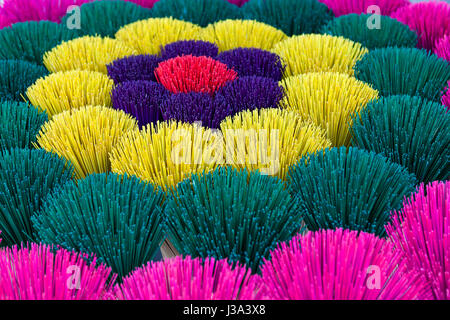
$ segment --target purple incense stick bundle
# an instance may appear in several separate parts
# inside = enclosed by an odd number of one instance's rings
[[[107,69],[109,77],[114,80],[114,83],[117,84],[128,81],[135,81],[139,80],[152,81],[156,81],[154,71],[159,63],[163,61],[160,57],[153,55],[137,55],[135,56],[130,56],[120,59],[113,61],[111,64],[107,65]]]
[[[259,275],[251,275],[250,270],[237,264],[234,267],[225,260],[217,260],[210,258],[203,260],[199,258],[193,259],[188,256],[184,258],[179,256],[159,262],[150,262],[146,265],[136,270],[124,278],[122,284],[116,286],[116,295],[118,299],[131,300],[253,300],[262,298],[263,293]]]
[[[323,230],[295,236],[289,243],[283,243],[271,253],[271,260],[265,260],[262,269],[262,281],[266,284],[268,297],[272,299],[309,300],[370,300],[385,299],[389,300],[426,298],[428,292],[422,276],[415,272],[407,272],[405,262],[400,253],[395,251],[391,243],[372,234],[362,232],[338,229],[334,230]]]
[[[21,247],[15,246],[0,249],[0,300],[97,300],[109,296],[116,277],[109,279],[112,269],[102,264],[97,264],[96,257],[79,254],[62,249],[56,250],[51,246],[39,244],[31,244]],[[91,262],[86,262],[86,258],[91,258]]]
[[[253,76],[249,77],[241,77],[234,81],[229,83],[220,89],[215,97],[223,97],[227,105],[230,107],[233,114],[246,110],[250,110],[266,108],[275,108],[279,107],[284,95],[284,90],[279,84],[279,83],[271,79],[257,76]]]
[[[222,96],[213,97],[206,93],[198,93],[192,92],[190,93],[184,93],[174,94],[164,101],[161,106],[162,116],[164,120],[170,120],[172,119],[189,123],[200,122],[202,126],[214,129],[219,128],[220,122],[233,113],[230,107]]]
[[[248,76],[258,76],[270,78],[276,81],[281,81],[285,68],[277,54],[267,51],[255,48],[238,48],[223,52],[217,56],[217,60],[218,60],[237,72],[239,77]]]
[[[450,181],[442,182],[435,181],[425,187],[424,184],[420,186],[417,193],[405,201],[404,206],[400,211],[394,213],[391,224],[385,227],[389,236],[395,246],[406,256],[409,268],[423,274],[431,286],[433,299],[450,300]]]
[[[113,106],[116,109],[121,110],[134,116],[138,121],[139,126],[142,127],[150,123],[154,123],[163,119],[160,107],[163,101],[169,97],[170,93],[161,85],[155,82],[149,81],[130,81],[119,84],[111,93]]]
[[[166,60],[173,58],[186,55],[199,56],[203,56],[215,58],[218,54],[218,47],[213,43],[197,40],[182,40],[167,45],[162,49],[161,54],[161,59]]]

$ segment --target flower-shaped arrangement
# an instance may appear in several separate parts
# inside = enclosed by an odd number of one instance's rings
[[[390,300],[449,299],[450,273],[450,4],[440,0],[417,4],[403,0],[3,0],[0,17],[0,299],[178,300]]]

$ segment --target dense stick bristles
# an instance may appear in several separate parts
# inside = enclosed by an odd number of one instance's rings
[[[41,111],[46,111],[50,118],[59,113],[64,111],[78,108],[89,105],[94,105],[111,106],[111,92],[114,84],[112,80],[102,73],[83,70],[75,70],[66,72],[58,72],[37,80],[34,84],[27,89],[26,95],[32,104]]]
[[[160,54],[162,47],[170,43],[181,40],[198,40],[201,27],[192,23],[174,19],[169,17],[170,18],[151,18],[146,20],[142,20],[122,27],[115,35],[117,39],[123,42],[128,46],[136,50],[138,54]]]
[[[279,108],[284,95],[284,90],[280,84],[274,80],[269,78],[254,76],[247,77],[243,76],[219,89],[215,98],[222,97],[231,111],[230,116],[242,111],[266,108]]]
[[[441,103],[448,108],[446,109],[449,110],[450,110],[450,81],[449,79],[448,86],[447,88],[446,88],[441,100]]]
[[[217,60],[225,64],[230,68],[236,71],[239,77],[248,76],[257,76],[270,78],[276,81],[281,81],[285,68],[279,56],[271,52],[255,48],[238,48],[223,52],[217,56]]]
[[[402,7],[406,6],[410,3],[409,0],[317,0],[328,6],[333,12],[336,17],[353,13],[360,14],[366,13],[370,14],[379,9],[381,12],[375,12],[376,14],[385,15],[389,15],[398,9]]]
[[[256,275],[251,275],[250,271],[244,266],[230,264],[227,260],[217,260],[213,258],[200,259],[187,256],[167,259],[162,262],[150,262],[144,266],[134,271],[123,279],[123,283],[115,287],[115,296],[121,300],[260,300],[263,296],[260,278]]]
[[[419,97],[401,96],[391,96],[369,104],[360,116],[356,116],[353,127],[354,145],[383,155],[395,162],[400,164],[416,175],[418,181],[427,183],[437,180],[450,180],[450,113],[439,103],[435,103]]]
[[[120,137],[128,131],[137,129],[137,123],[135,119],[121,111],[102,106],[88,106],[73,110],[69,110],[55,116],[43,126],[37,138],[37,142],[34,146],[42,148],[50,152],[54,152],[70,161],[74,166],[77,178],[82,178],[89,174],[106,172],[110,171],[111,165],[109,159],[109,153]]]
[[[418,34],[418,47],[430,50],[434,48],[436,41],[443,37],[444,35],[449,34],[450,26],[450,4],[442,1],[437,1],[435,2],[431,2],[415,3],[405,6],[394,12],[391,16],[392,17],[407,25]]]
[[[394,252],[394,247],[390,242],[367,233],[338,229],[312,232],[294,237],[289,243],[283,243],[271,253],[271,261],[264,261],[262,268],[262,281],[265,285],[268,298],[276,300],[415,300],[429,297],[429,288],[420,273],[408,270],[404,259],[399,252]]]
[[[240,7],[244,4],[250,0],[225,0],[227,1],[239,7]]]
[[[221,127],[225,142],[225,154],[227,164],[239,168],[246,168],[250,170],[259,170],[261,173],[276,176],[282,179],[286,178],[289,167],[297,162],[300,157],[331,146],[331,142],[327,138],[323,129],[309,122],[303,120],[296,112],[292,111],[271,108],[269,109],[259,109],[251,111],[245,111],[229,117],[222,122]]]
[[[43,64],[43,57],[44,53],[61,43],[63,41],[71,40],[79,35],[76,30],[71,30],[64,26],[50,21],[30,21],[15,24],[10,27],[1,29],[0,32],[0,59],[16,59],[29,61],[38,64]]]
[[[110,64],[107,65],[108,76],[113,80],[116,85],[123,82],[143,80],[144,81],[156,81],[154,71],[159,64],[163,59],[155,55],[137,55],[135,56],[130,56],[120,59],[115,60]]]
[[[372,15],[366,14],[349,14],[335,19],[328,23],[321,31],[334,36],[341,36],[361,44],[370,50],[377,48],[390,47],[396,46],[399,47],[409,47],[414,48],[417,44],[417,34],[406,25],[396,20],[386,16],[379,16],[379,20],[374,19]]]
[[[50,72],[54,72],[76,70],[83,70],[98,71],[106,74],[107,70],[106,65],[117,59],[135,54],[137,52],[122,42],[114,39],[90,36],[85,36],[70,41],[64,42],[44,54],[44,64]]]
[[[365,82],[372,84],[374,88],[378,90],[382,96],[399,95],[407,95],[414,96],[418,95],[433,101],[440,101],[445,86],[450,78],[450,63],[431,54],[422,49],[408,48],[384,48],[374,50],[364,56],[362,60],[358,61],[355,66],[355,77]]]
[[[40,112],[35,108],[25,103],[10,101],[2,101],[0,104],[0,150],[8,150],[14,148],[32,148],[32,142],[36,142],[36,136],[42,126],[48,119],[47,113]]]
[[[112,1],[95,1],[84,4],[80,6],[80,14],[79,19],[80,25],[78,29],[81,34],[86,35],[96,35],[104,37],[114,37],[115,33],[123,26],[134,22],[140,20],[146,19],[151,17],[151,12],[149,9],[141,7],[131,2],[114,0]],[[62,19],[61,25],[70,25],[70,23],[73,18],[73,12],[69,12]]]
[[[161,0],[126,0],[137,4],[145,8],[147,8],[151,9],[154,5],[157,2]]]
[[[0,60],[0,100],[12,100],[20,102],[24,101],[24,97],[27,88],[35,82],[39,78],[46,76],[48,73],[45,67],[30,62],[18,60]]]
[[[227,65],[209,57],[188,55],[170,59],[160,63],[154,72],[158,82],[162,84],[165,88],[173,93],[180,93],[199,92],[212,94],[229,82],[235,80],[237,76],[236,70],[228,69]]]
[[[350,130],[352,122],[352,117],[364,109],[366,104],[373,100],[378,99],[378,92],[365,83],[345,74],[335,73],[309,73],[303,75],[290,77],[285,79],[281,83],[285,90],[286,95],[283,102],[283,106],[289,110],[293,110],[299,113],[301,117],[312,120],[315,124],[325,129],[328,137],[334,146],[349,146],[351,141],[352,136]]]
[[[33,216],[33,224],[39,239],[46,243],[57,244],[67,249],[95,254],[101,262],[106,263],[120,278],[153,258],[157,249],[164,238],[163,227],[163,203],[164,195],[161,191],[135,177],[120,176],[111,174],[94,174],[83,179],[66,184],[50,196],[42,207],[40,211]]]
[[[275,248],[277,243],[289,239],[302,230],[301,217],[298,213],[297,203],[286,189],[284,183],[279,179],[258,173],[245,170],[237,170],[230,167],[217,168],[214,172],[194,175],[177,185],[173,192],[168,195],[166,211],[166,231],[169,239],[180,253],[203,258],[210,256],[220,259],[227,258],[231,261],[239,262],[244,264],[256,273],[263,258],[268,258],[270,251]]]
[[[390,238],[397,249],[403,253],[407,260],[409,268],[422,274],[430,285],[433,299],[442,300],[450,300],[450,274],[449,270],[450,266],[450,181],[445,182],[434,182],[426,186],[421,185],[417,193],[405,201],[402,209],[394,213],[392,221],[386,228]]]
[[[63,159],[42,150],[18,149],[11,149],[0,152],[0,230],[2,230],[3,245],[11,245],[36,240],[33,227],[31,221],[31,217],[34,212],[39,210],[46,197],[56,188],[64,184],[72,178],[73,174],[73,167]]]
[[[448,216],[450,195],[450,0],[0,0],[0,299],[205,300],[349,299],[353,300],[450,299],[450,221]],[[185,306],[182,314],[214,316],[224,311],[232,317],[234,304],[227,309]],[[263,305],[235,305],[235,315],[272,313]]]
[[[315,231],[322,229],[342,228],[373,233],[379,236],[386,236],[384,227],[390,220],[390,210],[399,209],[405,196],[409,196],[414,190],[416,178],[403,167],[378,154],[355,148],[347,148],[343,147],[330,149],[303,158],[289,170],[288,183],[291,193],[295,195],[300,203],[300,214],[302,214],[308,230]]]
[[[437,41],[433,51],[436,55],[446,60],[450,63],[450,33],[449,35],[445,35],[444,37]]]
[[[323,4],[315,0],[251,0],[242,7],[242,13],[245,18],[255,20],[266,23],[285,32],[289,36],[307,33],[319,33],[323,25],[324,25],[334,17],[332,12]]]
[[[60,22],[61,17],[65,15],[69,7],[74,5],[79,6],[86,2],[93,1],[91,0],[60,0],[56,1],[50,0],[3,0],[0,16],[0,28],[7,27],[16,22],[33,21],[46,20],[56,22]]]
[[[50,246],[33,243],[0,250],[0,300],[101,300],[109,295],[115,280],[116,276],[111,274],[111,269],[102,264],[98,264],[96,258],[91,256],[92,262],[85,261],[88,256]]]
[[[340,37],[336,37],[328,35],[311,34],[311,35],[294,36],[275,45],[272,51],[280,56],[286,66],[285,77],[312,72],[335,72],[344,73],[352,76],[354,73],[353,68],[356,62],[361,58],[369,51],[359,43]]]
[[[218,21],[229,19],[237,19],[241,17],[241,11],[234,5],[222,0],[192,0],[188,1],[184,0],[165,0],[163,1],[158,1],[152,8],[151,13],[153,17],[172,17],[177,19],[191,22],[200,26],[205,27],[211,23]]]
[[[198,124],[189,124],[181,122],[171,121],[147,126],[140,131],[130,131],[119,141],[113,149],[110,156],[112,167],[112,171],[121,174],[135,175],[145,181],[149,181],[165,190],[183,180],[189,174],[212,170],[218,166],[223,155],[222,135],[218,132],[203,128]]]
[[[162,103],[169,99],[171,95],[169,91],[164,88],[161,84],[151,81],[127,81],[116,86],[111,95],[114,108],[124,111],[137,119],[139,127],[143,127],[150,123],[154,123],[163,120],[161,109]]]
[[[214,97],[206,93],[192,93],[185,93],[173,94],[162,102],[161,107],[162,116],[165,121],[170,120],[180,121],[189,123],[200,122],[202,126],[214,129],[219,128],[220,124],[225,118],[233,113],[232,109],[222,96],[218,95]]]
[[[286,39],[287,37],[283,32],[269,25],[253,20],[231,20],[229,19],[212,24],[202,30],[201,35],[201,39],[218,44],[220,53],[221,52],[241,47],[248,48],[257,48],[265,50],[270,50],[279,42]]]
[[[210,42],[198,40],[182,40],[165,45],[161,51],[161,59],[166,60],[186,55],[199,56],[204,56],[214,58],[216,58],[218,54],[218,48],[216,44]]]

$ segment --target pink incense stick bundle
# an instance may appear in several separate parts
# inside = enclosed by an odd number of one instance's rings
[[[442,98],[442,104],[447,107],[447,110],[450,110],[450,80],[448,83],[448,87]]]
[[[390,17],[394,18],[407,25],[418,34],[418,47],[430,50],[434,48],[436,41],[440,39],[445,35],[450,33],[450,4],[442,1],[436,2],[426,2],[411,4],[408,6],[403,7],[394,12]]]
[[[369,14],[374,13],[373,8],[379,7],[381,15],[389,15],[396,10],[400,8],[409,4],[409,0],[318,0],[328,6],[333,12],[336,17],[353,13],[360,14]]]
[[[39,244],[31,244],[20,247],[14,245],[11,249],[7,247],[0,249],[0,300],[96,300],[104,298],[112,288],[115,276],[110,277],[111,269],[102,264],[96,265],[96,257],[91,257],[62,249],[57,249],[50,246]],[[90,258],[91,263],[85,260]]]
[[[389,236],[397,249],[403,252],[407,259],[408,267],[423,274],[431,286],[432,294],[434,299],[445,300],[450,299],[450,181],[442,182],[435,181],[427,186],[421,185],[417,193],[405,201],[404,206],[400,211],[395,213],[391,223],[386,228]]]
[[[450,62],[450,34],[449,34],[436,41],[434,52],[436,55]]]
[[[90,2],[93,0],[60,0],[56,1],[52,0],[5,0],[0,12],[0,28],[6,27],[18,22],[47,20],[55,22],[60,22],[61,18],[68,12],[68,8],[74,5],[79,6],[86,2]]]
[[[369,233],[338,229],[334,230],[323,230],[295,236],[289,243],[284,243],[272,252],[270,261],[266,260],[262,267],[262,281],[266,285],[268,298],[284,300],[382,300],[415,299],[427,297],[427,289],[419,274],[407,272],[405,264],[399,253],[395,252],[392,244]]]
[[[132,2],[137,4],[143,7],[148,8],[152,8],[154,4],[161,0],[124,0],[127,1]]]
[[[225,260],[217,260],[210,258],[203,260],[199,258],[193,259],[188,256],[184,258],[179,256],[159,262],[150,262],[146,265],[136,270],[124,278],[122,284],[116,286],[116,295],[117,299],[134,300],[253,300],[262,298],[264,293],[261,289],[260,277],[256,275],[251,275],[250,270],[243,266],[236,265],[234,267]]]

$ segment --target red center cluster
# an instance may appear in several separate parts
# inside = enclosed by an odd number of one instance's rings
[[[174,93],[180,93],[199,92],[212,94],[229,82],[237,79],[237,74],[234,70],[230,69],[224,64],[218,61],[208,57],[187,55],[185,56],[173,58],[159,64],[155,71],[156,78],[165,88]]]

